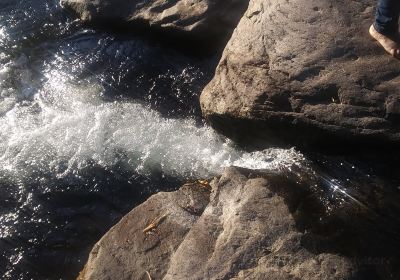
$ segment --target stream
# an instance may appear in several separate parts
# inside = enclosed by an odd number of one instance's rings
[[[202,119],[198,99],[202,89],[211,79],[220,54],[205,57],[185,54],[165,46],[155,40],[125,34],[115,34],[82,26],[61,8],[57,0],[0,0],[0,275],[5,279],[74,279],[82,268],[94,243],[125,214],[156,192],[175,190],[183,183],[191,180],[216,176],[226,167],[233,165],[246,168],[294,173],[320,191],[327,209],[364,209],[370,220],[354,224],[366,227],[366,241],[383,239],[385,244],[364,252],[366,257],[357,259],[369,274],[368,266],[384,263],[395,278],[399,275],[393,268],[398,261],[394,248],[399,245],[400,213],[400,180],[398,155],[376,160],[375,156],[366,155],[358,157],[324,155],[314,152],[303,153],[294,147],[289,149],[272,148],[256,151],[241,147],[216,132]]]

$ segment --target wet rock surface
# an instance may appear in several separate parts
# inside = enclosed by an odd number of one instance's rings
[[[187,184],[175,192],[157,194],[135,209],[105,235],[95,246],[90,255],[89,260],[79,279],[151,279],[207,279],[395,279],[399,275],[396,270],[395,252],[385,251],[385,255],[380,254],[379,247],[394,246],[386,239],[370,233],[369,224],[373,219],[367,211],[358,205],[344,204],[334,209],[333,204],[324,204],[323,194],[302,181],[301,176],[285,174],[263,173],[229,167],[220,178],[215,178],[211,183],[211,189],[199,184]],[[384,246],[379,245],[384,239],[388,243]]]
[[[185,39],[200,39],[204,45],[213,45],[215,41],[222,42],[226,41],[242,16],[248,4],[249,0],[220,0],[216,1],[206,0],[185,0],[181,1],[171,0],[162,0],[142,1],[132,0],[128,1],[124,0],[62,0],[61,3],[65,8],[75,13],[85,22],[109,27],[114,24],[129,29],[133,31],[145,27],[151,27],[155,30],[162,30],[164,33],[170,31],[175,34],[186,35]],[[181,40],[178,44],[185,44],[185,40]]]
[[[400,146],[399,110],[400,90],[400,62],[387,55],[369,36],[368,29],[373,21],[375,0],[340,1],[313,1],[299,0],[293,1],[273,0],[269,1],[251,0],[247,11],[241,20],[226,48],[221,59],[214,78],[204,90],[201,97],[201,104],[204,114],[217,129],[236,140],[248,143],[253,141],[268,142],[281,145],[281,141],[292,144],[311,147],[321,146],[326,147],[351,146],[349,144],[385,147]]]

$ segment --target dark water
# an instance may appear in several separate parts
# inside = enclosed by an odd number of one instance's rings
[[[157,145],[146,147],[143,141],[141,147],[128,151],[121,145],[107,144],[113,151],[101,160],[95,159],[97,151],[89,150],[97,143],[85,142],[90,132],[99,138],[107,136],[92,132],[98,127],[102,127],[119,122],[115,119],[129,114],[129,119],[119,126],[123,137],[130,136],[123,128],[135,130],[139,124],[135,125],[135,114],[142,114],[142,121],[153,121],[153,128],[147,135],[144,127],[141,132],[148,138],[159,123],[167,130],[175,127],[162,119],[161,115],[152,115],[151,107],[167,117],[199,116],[196,96],[209,77],[209,68],[213,58],[206,61],[193,60],[139,39],[123,35],[118,37],[84,28],[73,22],[60,8],[57,1],[2,1],[0,3],[0,114],[1,118],[0,147],[0,273],[3,279],[73,279],[81,268],[93,243],[128,211],[156,191],[174,188],[191,175],[186,170],[172,174],[149,162],[149,169],[135,170],[141,163],[134,163],[135,168],[130,169],[126,159],[136,157],[127,153],[141,153],[147,149],[157,149]],[[113,103],[124,99],[137,100],[137,104],[126,104],[119,106]],[[96,115],[101,113],[113,115],[103,120],[94,120]],[[78,96],[91,95],[91,100],[79,99]],[[49,143],[44,143],[46,137],[55,138]],[[106,133],[118,133],[117,130],[108,129]],[[196,130],[196,120],[189,124]],[[80,156],[74,152],[79,149],[83,151]],[[77,116],[79,109],[83,112],[82,116]]]
[[[303,221],[305,228],[323,236],[329,236],[333,243],[326,249],[347,255],[362,265],[365,279],[399,279],[398,262],[400,211],[400,176],[399,161],[395,153],[389,157],[336,157],[310,153],[304,155],[294,149],[271,149],[249,152],[242,150],[204,124],[199,110],[198,97],[203,87],[211,79],[218,55],[199,58],[183,54],[156,41],[127,34],[115,34],[83,27],[59,7],[58,1],[12,0],[0,0],[0,273],[4,279],[74,279],[85,262],[89,251],[95,242],[128,211],[157,191],[175,190],[182,182],[195,178],[206,178],[218,173],[224,166],[235,165],[256,169],[265,169],[288,172],[289,176],[300,176],[318,195],[318,201],[325,209],[317,212],[323,219]]]

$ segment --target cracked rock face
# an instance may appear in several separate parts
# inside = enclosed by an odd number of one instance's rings
[[[352,143],[358,145],[400,146],[399,106],[400,102],[400,62],[390,57],[369,37],[368,29],[373,21],[376,0],[337,1],[319,0],[251,0],[248,9],[235,30],[222,56],[214,78],[201,94],[201,104],[204,115],[218,130],[240,141],[259,138],[275,143],[285,142],[307,146],[320,145],[328,146]]]
[[[61,4],[66,8],[78,14],[81,19],[86,22],[107,25],[114,23],[134,28],[136,23],[142,23],[163,30],[179,31],[188,34],[193,37],[198,37],[210,39],[217,39],[221,36],[225,37],[230,34],[237,24],[244,12],[248,4],[249,0],[152,0],[148,1],[128,0],[61,0]]]
[[[316,279],[347,279],[357,274],[357,268],[351,259],[338,253],[305,230],[300,230],[298,224],[299,220],[304,221],[301,217],[311,216],[302,210],[301,202],[306,198],[310,201],[310,193],[304,191],[294,183],[279,175],[253,176],[250,171],[228,168],[222,176],[211,183],[212,191],[197,184],[185,185],[176,192],[156,194],[125,217],[104,236],[95,246],[90,255],[89,260],[78,279],[151,279],[229,279]],[[316,209],[311,210],[315,215]]]

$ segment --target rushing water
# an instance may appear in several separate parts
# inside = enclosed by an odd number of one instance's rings
[[[81,26],[59,7],[58,1],[12,0],[0,0],[0,273],[4,279],[72,279],[82,267],[94,242],[127,212],[155,191],[176,189],[182,182],[196,178],[207,178],[219,173],[226,166],[234,165],[254,169],[283,170],[304,173],[324,192],[327,207],[344,204],[359,205],[376,214],[373,203],[379,198],[392,208],[383,215],[388,221],[384,226],[398,222],[394,217],[399,213],[396,201],[399,197],[398,178],[384,168],[365,166],[365,161],[358,162],[345,159],[311,155],[307,158],[294,149],[269,149],[251,152],[242,150],[203,123],[198,105],[198,95],[211,76],[217,57],[199,58],[189,57],[155,42],[125,34],[113,35]],[[376,173],[383,174],[383,182]],[[382,196],[390,198],[388,203]]]
[[[116,36],[82,27],[65,15],[56,1],[32,1],[2,1],[0,19],[0,197],[2,201],[0,211],[0,270],[6,279],[20,279],[73,278],[81,267],[91,246],[106,230],[135,205],[156,191],[173,189],[186,180],[209,177],[221,171],[224,166],[236,165],[257,168],[278,169],[300,164],[304,157],[294,150],[273,149],[251,153],[244,152],[201,122],[197,99],[200,92],[210,76],[216,58],[190,58],[142,39],[124,35]]]

